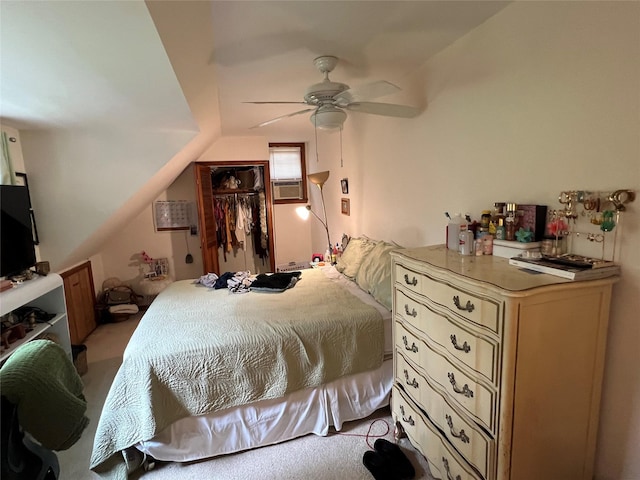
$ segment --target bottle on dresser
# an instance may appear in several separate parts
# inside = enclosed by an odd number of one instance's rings
[[[466,224],[461,225],[459,236],[459,250],[460,254],[465,255],[472,255],[474,248],[474,239],[473,232],[467,228]]]
[[[461,214],[457,212],[453,218],[449,217],[449,221],[447,227],[447,248],[455,251],[459,251],[459,239],[460,227],[463,222]]]
[[[505,229],[505,239],[511,241],[515,240],[515,233],[517,229],[518,218],[517,217],[517,205],[514,203],[507,203],[506,206]]]

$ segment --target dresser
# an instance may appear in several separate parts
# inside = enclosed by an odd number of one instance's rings
[[[391,405],[397,435],[405,435],[426,458],[434,478],[458,480],[563,480],[592,479],[611,292],[617,277],[579,282],[544,274],[526,272],[508,264],[508,259],[490,256],[463,256],[442,246],[432,246],[392,252],[395,377]]]

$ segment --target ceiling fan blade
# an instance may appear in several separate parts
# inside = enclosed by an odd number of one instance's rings
[[[345,108],[348,110],[386,116],[406,118],[411,118],[417,116],[419,113],[419,109],[415,107],[411,106],[392,104],[368,102],[358,102],[347,105]]]
[[[333,97],[338,106],[347,106],[348,104],[376,98],[398,92],[402,89],[391,83],[386,81],[377,81],[348,89],[338,94]]]
[[[261,127],[274,123],[283,119],[291,117],[308,112],[316,110],[315,108],[309,108],[299,111],[295,112],[278,117],[272,119],[261,123],[257,125],[250,127],[252,129]]]
[[[246,101],[241,103],[250,104],[307,104],[306,102],[296,101]]]

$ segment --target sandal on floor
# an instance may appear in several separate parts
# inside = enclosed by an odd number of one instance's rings
[[[382,438],[375,440],[374,447],[377,453],[383,458],[393,471],[395,476],[394,478],[398,480],[412,480],[415,476],[415,470],[409,459],[398,445]]]
[[[387,458],[382,456],[381,454],[375,451],[369,450],[364,453],[363,459],[363,463],[376,480],[399,480],[399,477],[395,476],[393,469],[393,465],[391,465]]]

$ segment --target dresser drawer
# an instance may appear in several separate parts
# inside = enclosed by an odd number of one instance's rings
[[[447,357],[433,350],[416,334],[400,322],[395,321],[395,327],[396,356],[400,353],[414,365],[416,370],[430,378],[453,402],[469,414],[474,420],[482,425],[492,433],[496,434],[496,409],[497,395],[495,389],[464,373]],[[422,368],[427,367],[427,372]]]
[[[446,350],[450,355],[490,381],[497,387],[498,383],[498,375],[499,345],[497,341],[488,337],[480,336],[464,326],[457,323],[448,316],[419,301],[409,293],[397,288],[395,292],[397,315],[401,317],[404,323],[412,326],[430,339],[433,343]]]
[[[395,376],[397,384],[402,385],[407,395],[426,412],[428,417],[445,435],[449,441],[464,457],[470,463],[486,478],[488,470],[494,462],[495,455],[494,441],[469,419],[456,411],[452,406],[448,404],[444,396],[430,385],[426,378],[421,375],[406,361],[402,355],[397,355]]]
[[[446,308],[452,312],[500,336],[501,326],[500,316],[502,303],[496,299],[460,289],[438,280],[432,278],[425,274],[416,272],[400,264],[395,264],[395,280],[397,284],[413,292],[426,297],[431,301]]]
[[[408,399],[401,390],[394,386],[392,394],[392,408],[394,417],[400,424],[414,446],[418,448],[428,461],[431,474],[436,478],[462,480],[484,480],[483,476],[467,463],[462,456],[451,447],[446,440],[441,437],[436,427],[418,411],[412,401]]]

